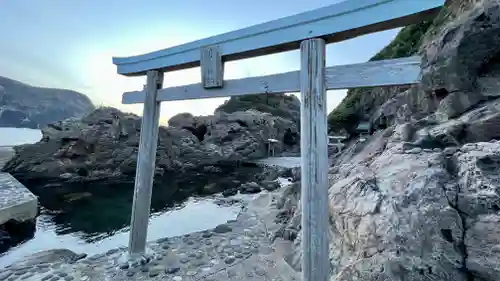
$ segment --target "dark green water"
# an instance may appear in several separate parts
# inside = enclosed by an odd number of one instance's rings
[[[23,183],[37,195],[42,206],[40,215],[37,220],[37,229],[33,238],[15,247],[0,255],[0,267],[14,262],[18,259],[35,252],[58,248],[66,248],[76,252],[82,252],[90,254],[100,253],[113,248],[127,246],[129,226],[133,195],[133,183],[127,183],[111,186],[100,183],[82,185],[60,186],[44,186],[31,183]],[[248,167],[212,175],[194,175],[188,178],[176,179],[172,177],[166,177],[156,180],[152,195],[150,225],[148,231],[148,240],[153,240],[165,237],[175,236],[210,228],[235,218],[242,206],[236,204],[229,206],[219,206],[216,199],[221,197],[209,195],[206,187],[210,185],[220,190],[252,180],[262,170]]]

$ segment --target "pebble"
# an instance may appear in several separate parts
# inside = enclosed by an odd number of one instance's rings
[[[61,277],[65,277],[69,275],[68,274],[64,272],[58,272],[60,273],[56,273]]]
[[[87,254],[85,253],[79,253],[81,254],[77,254],[74,258],[75,261],[83,259],[87,257]]]
[[[20,269],[14,272],[14,275],[22,275],[28,272],[28,269],[22,268],[24,269]]]
[[[212,242],[210,240],[206,240],[205,243],[205,245],[212,245]]]
[[[27,279],[31,277],[34,276],[34,273],[30,273],[21,277],[24,279],[22,280]]]
[[[107,250],[106,255],[111,255],[116,253],[120,250],[116,249],[112,249],[108,251]]]
[[[192,240],[188,240],[186,243],[187,245],[191,245],[195,244]]]
[[[40,280],[42,281],[46,281],[52,278],[54,276],[51,274],[49,274],[45,276]]]
[[[227,269],[227,272],[226,270],[228,277],[229,278],[231,279],[237,276],[236,270],[235,272],[233,269]]]
[[[0,279],[1,281],[5,280],[13,274],[10,272],[6,272],[1,274],[0,275]]]
[[[60,279],[60,277],[56,276],[53,277],[49,280],[52,281],[56,281]]]
[[[68,276],[64,277],[64,280],[66,281],[70,281],[74,280],[74,277],[72,276]]]
[[[422,152],[422,148],[416,147],[414,148],[413,148],[407,151],[407,153],[412,154],[420,154]]]
[[[165,273],[169,274],[173,274],[179,271],[180,269],[180,267],[170,267],[166,269],[165,268]]]
[[[202,235],[203,238],[208,238],[213,236],[214,235],[210,232],[204,232]]]
[[[170,247],[170,245],[168,244],[163,244],[162,247],[162,249],[169,249]]]
[[[136,273],[133,271],[127,271],[126,276],[131,277]]]
[[[225,259],[225,263],[227,264],[231,264],[235,261],[235,257],[233,256],[229,256]]]
[[[231,240],[230,241],[230,245],[237,246],[242,244],[242,241],[239,239],[233,239]]]
[[[196,266],[197,267],[203,266],[205,263],[205,261],[200,259],[197,259],[192,261],[192,265]]]
[[[216,226],[213,231],[216,233],[224,233],[231,232],[232,230],[232,228],[225,224],[221,224],[221,225]]]
[[[264,276],[266,273],[266,272],[263,268],[259,267],[256,267],[254,270],[256,274],[260,276]]]
[[[149,274],[150,277],[154,277],[160,274],[164,269],[163,267],[159,266],[155,266],[151,268]]]
[[[128,262],[124,262],[120,264],[119,267],[121,269],[128,269],[129,267],[129,266]]]
[[[187,271],[186,274],[188,276],[193,276],[197,274],[197,272],[195,271]]]
[[[171,279],[174,281],[181,281],[184,279],[180,276],[176,276]]]
[[[149,270],[150,269],[146,266],[142,266],[144,267],[141,267],[140,271],[141,269],[141,272],[148,272]]]
[[[184,264],[190,261],[189,260],[188,258],[182,258],[181,257],[180,262]]]

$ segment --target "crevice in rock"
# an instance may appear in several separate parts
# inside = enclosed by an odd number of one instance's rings
[[[202,142],[204,139],[204,137],[207,132],[207,127],[205,124],[201,124],[201,125],[194,127],[190,127],[186,126],[182,127],[182,128],[187,130],[191,132],[194,136],[196,136],[199,141]]]
[[[450,177],[450,180],[454,183],[453,187],[454,191],[454,196],[450,198],[448,190],[445,184],[442,185],[443,192],[444,192],[448,202],[449,206],[454,209],[457,213],[459,215],[462,227],[462,232],[459,241],[455,241],[456,243],[456,247],[462,258],[460,262],[461,266],[460,271],[464,274],[467,281],[474,281],[475,279],[474,275],[468,270],[467,265],[468,254],[467,249],[465,242],[467,230],[467,214],[460,210],[458,203],[458,198],[460,190],[460,187],[457,180],[458,167],[453,157],[446,157],[445,160],[444,167]],[[441,231],[444,237],[447,241],[452,242],[453,238],[450,230],[450,233],[442,229]]]
[[[444,99],[447,95],[448,96],[450,92],[445,88],[438,88],[440,89],[435,89],[434,92],[435,97],[440,101]]]

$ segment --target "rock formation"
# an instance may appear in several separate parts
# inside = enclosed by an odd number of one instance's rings
[[[373,134],[367,142],[352,144],[333,159],[329,174],[330,250],[331,280],[342,281],[364,280],[419,281],[429,280],[456,281],[500,281],[500,132],[499,128],[500,104],[499,72],[500,36],[500,0],[484,1],[449,1],[448,6],[437,19],[444,21],[428,32],[422,42],[421,52],[424,56],[422,83],[408,89],[374,89],[375,93],[393,91],[397,92],[373,109],[373,121],[383,115],[388,118],[388,127]],[[297,184],[280,192],[274,204],[269,204],[269,227],[272,231],[276,247],[285,254],[286,261],[300,271],[300,188]]]
[[[43,180],[47,182],[86,182],[104,180],[110,184],[125,181],[133,181],[136,167],[141,118],[132,114],[127,114],[113,108],[99,108],[81,119],[69,119],[49,125],[42,129],[43,138],[39,143],[15,147],[16,154],[3,169],[20,180]],[[282,139],[287,129],[297,130],[295,122],[261,112],[249,110],[229,114],[220,112],[212,116],[194,117],[188,114],[182,114],[171,118],[169,127],[160,127],[156,163],[157,176],[169,171],[179,174],[192,171],[202,172],[213,172],[212,166],[232,165],[240,161],[267,156],[266,139],[271,138]],[[278,152],[288,148],[279,144],[274,148]]]
[[[0,77],[0,127],[39,128],[51,123],[73,117],[81,117],[94,109],[93,105],[89,98],[82,94],[74,91],[58,89],[45,88],[35,87],[13,80],[4,77]]]

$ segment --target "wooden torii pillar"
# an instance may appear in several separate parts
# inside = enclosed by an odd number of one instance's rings
[[[304,281],[328,281],[330,274],[328,232],[328,202],[327,115],[326,90],[381,86],[409,85],[420,82],[420,57],[413,57],[339,66],[325,67],[325,45],[370,33],[382,31],[420,22],[434,16],[446,0],[348,0],[343,2],[307,12],[170,48],[138,56],[112,59],[120,74],[130,76],[147,75],[147,84],[144,90],[124,93],[123,104],[143,103],[144,107],[132,212],[129,251],[131,258],[143,255],[145,250],[158,134],[160,102],[167,101],[236,96],[251,94],[268,94],[301,92],[301,189],[303,249],[302,274]],[[223,80],[223,62],[292,50],[301,48],[301,70],[265,76],[231,80]],[[201,66],[202,83],[162,89],[164,72]]]

